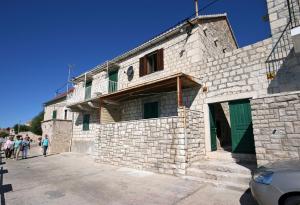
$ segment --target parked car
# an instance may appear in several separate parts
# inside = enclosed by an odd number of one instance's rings
[[[300,160],[291,160],[289,161],[282,161],[274,163],[268,164],[265,166],[260,167],[253,173],[251,183],[250,181],[250,186],[253,197],[255,198],[260,205],[300,205]]]

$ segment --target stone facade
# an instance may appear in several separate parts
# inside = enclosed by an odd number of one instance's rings
[[[116,165],[148,170],[160,173],[180,175],[178,174],[185,174],[185,170],[187,166],[187,162],[197,158],[202,154],[203,155],[204,140],[200,138],[200,124],[199,122],[201,113],[184,109],[178,109],[179,115],[173,117],[152,119],[148,120],[136,120],[118,123],[104,124],[100,125],[99,133],[96,139],[96,161]],[[197,155],[187,154],[189,152]]]
[[[252,109],[253,126],[254,130],[257,161],[259,165],[262,165],[269,162],[273,162],[278,160],[291,159],[300,159],[300,93],[294,94],[283,94],[254,99],[251,101]]]
[[[70,151],[72,132],[72,121],[64,120],[50,120],[48,121],[44,121],[42,124],[43,135],[44,135],[48,134],[50,143],[49,150],[50,153],[55,153],[68,152]]]
[[[74,113],[73,129],[72,144],[71,151],[74,152],[83,153],[91,155],[94,153],[95,149],[95,138],[98,131],[99,125],[99,111],[95,110],[93,111],[88,111],[80,113]],[[90,116],[90,121],[89,130],[84,131],[83,128],[83,115],[85,114],[89,114]]]
[[[126,89],[138,85],[182,72],[197,79],[201,86],[183,90],[184,109],[178,108],[176,92],[154,94],[146,97],[137,96],[135,100],[123,101],[118,105],[103,105],[100,113],[98,108],[77,110],[74,116],[72,150],[85,153],[93,154],[98,162],[149,170],[161,173],[174,174],[185,174],[186,169],[192,162],[200,160],[211,152],[209,109],[209,105],[218,103],[225,113],[224,121],[228,122],[230,130],[230,116],[228,102],[243,99],[249,99],[251,103],[257,160],[259,164],[290,158],[299,158],[299,148],[298,143],[299,137],[299,94],[288,94],[300,90],[299,77],[299,56],[291,50],[276,78],[272,80],[267,80],[266,69],[266,61],[280,33],[287,22],[287,10],[284,0],[269,0],[268,6],[273,37],[248,46],[238,49],[226,18],[205,19],[198,22],[189,35],[184,32],[178,32],[167,39],[163,39],[118,60],[119,69],[118,74],[118,90]],[[164,49],[164,69],[139,78],[139,59],[145,55],[162,48]],[[108,92],[108,75],[106,69],[89,71],[85,78],[93,79],[92,88],[92,98],[97,99]],[[159,101],[159,118],[143,120],[143,102]],[[84,77],[76,81],[74,97],[70,99],[70,105],[84,103]],[[91,114],[90,130],[82,131],[82,120],[85,113]],[[128,79],[126,72],[131,65],[134,71],[133,79]]]
[[[52,100],[45,103],[44,106],[44,119],[41,126],[43,132],[43,136],[48,135],[50,143],[49,150],[50,153],[55,153],[66,152],[70,151],[71,140],[72,134],[72,120],[73,114],[66,106],[66,94],[61,94],[63,95],[58,96]],[[56,118],[53,118],[53,112],[56,111]]]

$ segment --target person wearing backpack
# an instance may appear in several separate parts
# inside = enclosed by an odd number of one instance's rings
[[[30,144],[29,137],[26,136],[23,140],[22,143],[22,159],[27,159],[28,152],[30,148]]]
[[[43,150],[43,154],[45,158],[46,156],[48,147],[50,143],[49,142],[48,135],[46,134],[44,139],[43,139],[41,143]]]

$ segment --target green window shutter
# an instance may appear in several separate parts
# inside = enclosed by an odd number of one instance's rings
[[[83,114],[83,130],[85,131],[89,130],[90,119],[90,115],[89,114],[85,114],[84,116]]]
[[[57,119],[57,110],[54,110],[52,113],[52,119]]]
[[[93,81],[88,81],[90,82],[86,82],[85,89],[85,100],[92,98],[91,97],[92,82]]]
[[[158,108],[159,106],[158,102],[153,102],[149,103],[145,103],[144,106],[144,119],[154,118],[158,118],[159,116]]]

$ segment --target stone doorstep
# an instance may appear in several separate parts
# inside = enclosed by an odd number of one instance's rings
[[[249,184],[251,178],[251,174],[244,174],[234,173],[219,171],[210,170],[206,170],[195,168],[188,168],[187,171],[187,175],[190,176],[198,177],[204,179],[214,180],[220,183],[226,183],[239,184],[237,185],[242,184],[246,186]]]
[[[181,178],[188,180],[197,181],[201,183],[205,183],[210,184],[216,187],[221,188],[233,190],[238,191],[244,192],[249,189],[249,185],[240,184],[228,182],[222,182],[222,183],[218,181],[209,179],[202,178],[198,177],[190,176],[182,176]]]
[[[204,170],[209,170],[226,172],[233,173],[243,174],[250,175],[252,170],[255,170],[257,166],[256,165],[256,164],[249,163],[245,163],[242,165],[236,164],[236,163],[220,161],[212,160],[214,161],[208,160],[204,160],[202,161],[196,162],[192,164],[190,168],[196,168]]]
[[[256,163],[256,155],[254,154],[236,154],[224,151],[217,151],[213,152],[210,152],[206,153],[206,157],[203,159],[223,160],[221,161],[232,162],[243,162]]]

